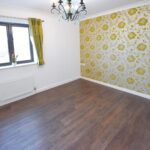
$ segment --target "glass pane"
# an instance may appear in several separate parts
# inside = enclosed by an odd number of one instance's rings
[[[12,27],[13,36],[14,44],[15,55],[17,56],[17,61],[31,60],[30,49],[29,34],[28,28],[26,27]]]
[[[8,46],[8,42],[7,31],[6,26],[0,26],[0,65],[2,63],[6,63],[10,62],[9,53]]]

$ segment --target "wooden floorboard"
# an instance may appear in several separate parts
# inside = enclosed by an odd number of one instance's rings
[[[150,150],[150,101],[140,97],[135,96],[119,91],[93,83],[81,79],[52,89],[35,95],[17,102],[12,103],[0,108],[0,150]]]

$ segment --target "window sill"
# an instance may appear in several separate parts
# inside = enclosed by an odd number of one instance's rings
[[[26,66],[37,65],[37,63],[35,62],[31,62],[33,63],[20,64],[12,65],[8,66],[0,67],[0,70],[8,69],[12,68],[25,67]]]

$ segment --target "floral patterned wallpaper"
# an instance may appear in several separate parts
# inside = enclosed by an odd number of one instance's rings
[[[81,65],[81,75],[86,77],[107,83],[139,92],[147,94],[150,94],[150,5],[146,5],[148,6],[143,6],[103,16],[101,16],[83,21],[80,24],[80,33],[81,63],[86,65]]]

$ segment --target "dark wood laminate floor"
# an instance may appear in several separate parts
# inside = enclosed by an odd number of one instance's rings
[[[0,109],[0,150],[150,150],[150,101],[122,92],[102,86],[83,80],[77,80],[70,83],[33,96],[25,99],[21,101],[10,104]]]

